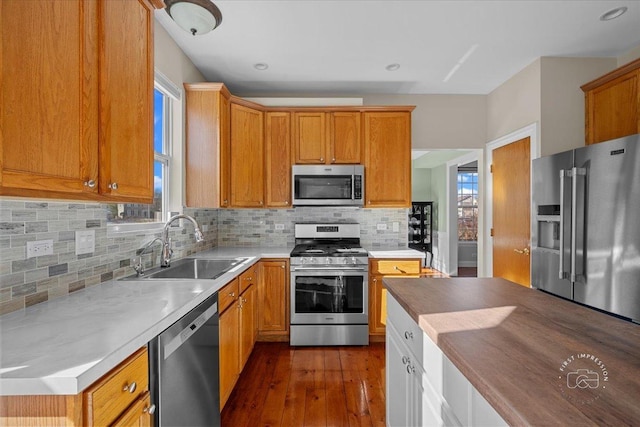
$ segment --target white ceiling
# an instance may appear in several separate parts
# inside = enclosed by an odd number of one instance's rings
[[[224,82],[235,95],[292,94],[345,95],[377,93],[394,94],[487,94],[540,56],[616,57],[640,45],[640,1],[619,0],[591,1],[363,1],[305,0],[271,1],[213,0],[223,14],[222,26],[207,34],[195,37],[178,27],[163,10],[156,11],[157,19],[208,80]],[[629,7],[627,13],[612,21],[599,21],[604,12],[619,6]],[[442,81],[466,54],[467,58],[447,81]],[[401,65],[397,71],[389,72],[384,68],[393,62]],[[254,68],[255,63],[268,63],[268,70],[259,71]]]

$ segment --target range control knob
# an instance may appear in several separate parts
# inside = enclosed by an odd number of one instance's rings
[[[331,264],[331,259],[330,257],[326,257],[325,263],[327,264]]]
[[[352,257],[351,260],[353,265],[357,264],[357,261],[355,257]]]

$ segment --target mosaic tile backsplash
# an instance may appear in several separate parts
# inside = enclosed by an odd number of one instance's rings
[[[77,291],[93,285],[134,274],[131,261],[145,244],[161,234],[153,231],[108,235],[106,206],[98,203],[84,203],[40,201],[0,200],[0,314],[14,311]],[[196,243],[191,225],[170,229],[175,259],[217,246],[285,246],[294,244],[293,228],[296,222],[357,222],[361,224],[361,242],[366,248],[403,248],[407,246],[407,209],[310,208],[280,209],[187,209],[183,212],[196,218],[205,236],[205,242]],[[75,231],[95,230],[95,252],[88,254],[76,255]],[[53,240],[53,255],[26,258],[27,241]],[[160,251],[159,244],[155,244],[144,258],[147,269],[158,264]],[[377,230],[377,224],[387,224],[387,230]],[[393,223],[398,223],[398,232],[393,231]]]

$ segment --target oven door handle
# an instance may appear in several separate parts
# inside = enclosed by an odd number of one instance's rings
[[[300,271],[316,271],[323,272],[334,271],[338,272],[351,271],[367,271],[367,268],[362,267],[360,268],[357,267],[355,268],[348,267],[348,268],[341,267],[337,268],[334,266],[330,267],[325,267],[327,268],[319,267],[291,267],[291,272]]]

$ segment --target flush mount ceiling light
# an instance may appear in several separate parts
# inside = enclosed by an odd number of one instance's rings
[[[619,17],[624,14],[627,10],[627,7],[619,7],[608,11],[601,15],[599,19],[602,21],[607,21],[615,19]]]
[[[388,71],[395,71],[399,69],[400,67],[401,66],[397,63],[393,63],[386,66],[385,69]]]
[[[268,64],[264,63],[256,63],[255,65],[254,63],[254,68],[261,71],[267,70],[269,68]]]
[[[220,25],[222,20],[222,15],[219,9],[209,0],[165,0],[166,11],[179,26],[193,35],[200,35],[208,33]]]

